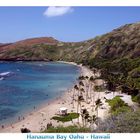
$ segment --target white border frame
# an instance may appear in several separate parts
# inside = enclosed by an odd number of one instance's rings
[[[0,6],[140,6],[140,0],[0,0]]]

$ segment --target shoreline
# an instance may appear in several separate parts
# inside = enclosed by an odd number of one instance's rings
[[[55,97],[57,98],[51,99],[47,103],[43,103],[40,107],[36,109],[31,111],[30,113],[24,114],[24,120],[21,120],[17,122],[7,124],[4,128],[0,128],[0,133],[9,133],[7,132],[13,133],[20,132],[20,129],[24,127],[30,128],[29,129],[33,132],[40,132],[41,129],[43,129],[44,125],[50,122],[49,118],[53,117],[57,111],[56,108],[56,106],[58,110],[61,107],[65,106],[69,108],[69,113],[72,109],[71,100],[73,87],[70,87],[68,90],[63,93],[62,94],[60,97]],[[89,72],[90,71],[90,74],[93,72],[84,66],[80,65],[77,65],[77,64],[73,62],[57,61],[57,62],[70,64],[78,66],[80,69],[80,74],[78,75],[87,75]],[[59,125],[54,121],[52,121],[51,122],[53,122],[53,125],[55,126]],[[38,124],[34,124],[37,120]],[[47,114],[49,111],[50,113],[48,116]],[[51,109],[54,108],[54,110]],[[47,112],[46,115],[45,112],[46,112]],[[41,127],[39,126],[40,124],[41,126]],[[78,82],[74,83],[75,84]],[[44,112],[44,115],[41,114],[43,114]],[[43,118],[43,122],[42,120]]]
[[[38,133],[45,129],[48,123],[52,123],[52,124],[54,127],[61,126],[63,125],[64,127],[72,125],[78,125],[82,126],[82,119],[80,115],[79,119],[73,119],[73,121],[65,122],[66,123],[58,122],[57,121],[50,119],[54,116],[57,115],[59,110],[61,107],[65,107],[68,109],[68,113],[73,112],[77,112],[77,102],[74,101],[74,105],[75,107],[73,109],[73,105],[72,101],[73,101],[74,88],[72,85],[72,87],[68,89],[64,92],[58,97],[54,97],[56,98],[52,99],[46,103],[45,103],[35,110],[31,111],[31,113],[26,116],[25,119],[20,121],[21,122],[13,123],[13,124],[0,129],[0,133],[20,133],[21,128],[27,128],[32,131],[30,132],[37,133]],[[98,110],[98,116],[102,121],[110,115],[109,111],[110,107],[108,103],[107,104],[106,99],[110,99],[114,98],[114,94],[116,96],[121,96],[121,99],[125,101],[124,102],[128,103],[128,105],[132,107],[134,106],[135,108],[135,104],[136,103],[132,102],[131,97],[130,95],[122,94],[116,91],[115,93],[111,92],[108,94],[107,95],[104,91],[102,92],[97,92],[93,90],[93,91],[88,92],[91,94],[92,92],[91,101],[90,103],[86,103],[86,102],[81,103],[81,107],[83,106],[82,110],[83,109],[86,108],[89,113],[90,116],[95,115],[96,115],[95,102],[98,99],[100,99],[102,103],[102,105]],[[82,64],[79,65],[73,62],[69,62],[59,61],[61,63],[68,63],[73,65],[77,65],[80,69],[80,72],[79,76],[86,76],[90,77],[91,76],[95,76],[92,70],[85,66],[82,66]],[[94,84],[95,85],[99,85],[103,84],[103,80],[98,79]],[[88,83],[85,79],[83,82],[85,84],[84,88],[86,86],[86,82],[88,84],[90,84],[88,80]],[[99,75],[99,71],[95,74]],[[78,82],[74,83],[75,84],[79,83]],[[93,126],[96,127],[96,126],[97,125]]]

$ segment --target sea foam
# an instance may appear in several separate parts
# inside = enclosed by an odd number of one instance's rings
[[[0,72],[0,76],[6,76],[10,74],[12,72],[2,72],[1,74]]]

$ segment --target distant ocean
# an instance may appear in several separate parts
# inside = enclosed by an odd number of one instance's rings
[[[0,62],[0,125],[10,123],[17,121],[19,115],[20,116],[24,116],[24,114],[34,110],[34,106],[38,108],[39,107],[50,100],[54,99],[57,97],[61,96],[65,91],[73,86],[80,73],[80,68],[74,65],[62,63],[52,62],[46,63],[48,62]]]

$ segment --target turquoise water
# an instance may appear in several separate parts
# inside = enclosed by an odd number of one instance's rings
[[[50,62],[49,63],[43,62],[0,62],[0,125],[13,122],[17,120],[18,116],[23,116],[26,111],[26,113],[34,109],[34,105],[37,108],[50,100],[54,99],[57,97],[61,96],[65,91],[73,86],[77,79],[79,75],[80,71],[79,67],[69,64]]]

